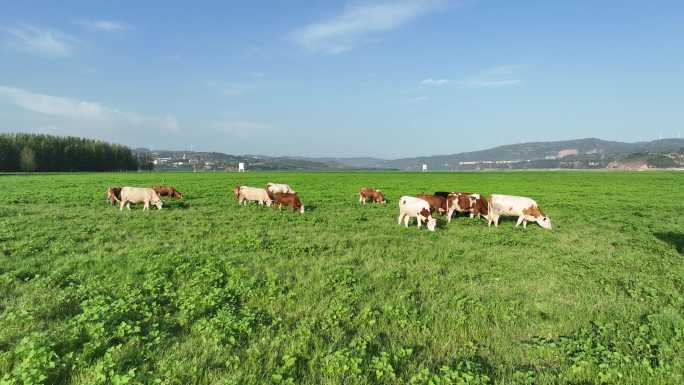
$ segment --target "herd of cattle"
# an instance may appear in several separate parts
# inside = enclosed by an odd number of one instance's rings
[[[496,227],[501,216],[518,217],[516,227],[522,224],[525,229],[528,222],[535,222],[545,229],[552,229],[550,218],[543,213],[535,201],[526,197],[496,194],[492,194],[488,197],[475,193],[438,191],[431,195],[422,193],[415,196],[402,196],[399,201],[399,210],[398,225],[403,222],[407,228],[411,218],[416,218],[418,228],[425,222],[429,231],[435,231],[437,221],[432,215],[436,212],[447,217],[449,223],[455,211],[472,217],[485,218],[489,227],[493,223]],[[235,186],[234,194],[239,204],[243,206],[253,201],[261,205],[277,207],[282,210],[283,205],[290,207],[295,211],[303,214],[305,210],[296,192],[288,184],[268,183],[265,188],[245,186]],[[107,199],[112,205],[119,203],[121,211],[125,206],[130,210],[130,204],[144,204],[143,210],[149,209],[150,204],[162,209],[161,195],[181,199],[184,195],[171,186],[155,186],[151,188],[125,187],[110,187],[107,191]],[[370,202],[382,204],[388,203],[384,195],[379,189],[364,187],[359,192],[359,202],[363,204]]]

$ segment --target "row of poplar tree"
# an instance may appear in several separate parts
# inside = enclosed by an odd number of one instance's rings
[[[64,137],[36,134],[18,134],[0,134],[0,171],[48,172],[53,171],[114,171],[137,170],[139,165],[138,158],[130,148],[120,145],[107,143],[95,140],[75,137]]]

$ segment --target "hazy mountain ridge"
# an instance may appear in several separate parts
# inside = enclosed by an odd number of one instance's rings
[[[667,153],[681,151],[684,147],[684,139],[663,139],[646,142],[629,143],[603,140],[595,138],[587,138],[574,140],[543,142],[532,142],[499,146],[489,149],[445,155],[438,155],[384,160],[372,158],[325,158],[347,165],[347,159],[353,159],[356,167],[373,168],[375,164],[377,168],[391,168],[405,170],[419,170],[424,163],[432,170],[467,169],[461,162],[508,162],[529,163],[529,167],[522,168],[552,168],[561,167],[560,161],[567,162],[573,160],[596,161],[598,166],[606,167],[609,161],[618,160],[633,153],[650,152]],[[372,159],[365,163],[358,160]],[[317,158],[307,158],[313,160]]]
[[[278,157],[258,155],[233,155],[216,152],[176,151],[136,149],[138,153],[147,152],[161,159],[170,158],[172,163],[182,160],[187,163],[180,168],[190,169],[199,164],[205,169],[230,170],[236,168],[239,161],[247,163],[248,169],[261,170],[322,170],[379,169],[420,170],[423,164],[427,165],[429,170],[523,169],[548,168],[606,168],[613,162],[624,161],[634,165],[634,159],[639,159],[651,167],[684,167],[683,157],[670,155],[674,153],[684,154],[684,139],[663,139],[645,142],[630,143],[589,138],[581,139],[560,141],[519,143],[494,147],[489,149],[445,155],[439,155],[393,159],[383,159],[371,157]],[[160,164],[158,168],[172,168]],[[673,161],[664,161],[668,157]]]

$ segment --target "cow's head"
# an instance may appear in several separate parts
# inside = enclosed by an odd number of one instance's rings
[[[375,201],[377,203],[386,204],[387,202],[385,198],[383,193],[379,190],[376,190],[376,194]]]
[[[235,186],[234,190],[234,194],[236,198],[239,196],[240,188],[240,186]]]
[[[436,227],[436,223],[437,223],[436,219],[430,216],[427,221],[427,227],[429,231],[435,231]]]
[[[552,229],[552,226],[550,218],[547,216],[543,215],[537,218],[537,222],[542,228],[550,230]]]
[[[183,193],[180,192],[174,189],[172,195],[174,198],[178,198],[182,199],[183,197]]]
[[[296,194],[293,194],[292,198],[292,204],[293,210],[298,211],[302,214],[304,214],[304,207],[301,202],[299,198]]]
[[[110,187],[107,192],[107,200],[112,204],[114,204],[116,201],[116,197],[114,192]]]
[[[157,194],[153,194],[155,195],[150,202],[153,205],[157,207],[157,209],[162,209],[162,202],[158,195]]]

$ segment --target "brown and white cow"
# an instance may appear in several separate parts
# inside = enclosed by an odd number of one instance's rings
[[[447,203],[447,199],[440,196],[435,195],[431,195],[423,193],[420,193],[415,196],[429,203],[431,212],[437,211],[438,213],[443,214],[447,213],[448,209]]]
[[[465,192],[456,192],[448,194],[447,202],[449,209],[447,214],[449,223],[452,216],[455,211],[461,213],[467,213],[471,218],[476,216],[478,217],[482,216],[486,217],[488,210],[487,200],[482,195]]]
[[[276,183],[269,182],[266,186],[266,189],[268,193],[269,197],[274,198],[275,194],[280,193],[292,193],[292,194],[296,193],[288,184]]]
[[[130,204],[144,203],[143,210],[148,210],[151,203],[159,209],[162,209],[162,202],[156,192],[151,188],[122,187],[120,195],[120,210],[122,210],[125,205],[130,211]]]
[[[172,198],[183,198],[183,194],[176,189],[175,187],[171,186],[153,186],[153,188],[158,195],[161,196],[168,196]]]
[[[498,221],[500,216],[518,216],[516,228],[522,223],[525,229],[528,221],[532,222],[536,222],[543,228],[551,230],[552,227],[550,218],[543,213],[536,202],[532,199],[525,197],[496,194],[492,194],[489,198],[489,212],[487,217],[489,227],[493,223],[498,227]]]
[[[423,221],[426,221],[428,229],[431,231],[435,231],[436,225],[436,219],[432,218],[430,204],[423,199],[409,196],[402,196],[399,201],[399,207],[400,211],[398,219],[399,226],[403,221],[406,228],[407,227],[411,218],[415,217],[417,221],[417,225],[420,229]]]
[[[117,204],[115,203],[120,202],[120,199],[121,187],[109,187],[107,191],[107,199],[110,203],[112,205]]]
[[[377,203],[386,204],[386,200],[381,190],[377,189],[377,190],[372,188],[364,187],[359,192],[359,202],[365,204],[367,200]]]
[[[475,216],[479,218],[480,217],[486,218],[489,211],[488,207],[489,207],[487,198],[480,194],[471,194],[471,217]]]
[[[274,208],[277,206],[281,211],[283,206],[288,206],[292,207],[293,211],[297,212],[298,211],[303,215],[305,209],[296,193],[277,193],[273,195],[273,200]]]

